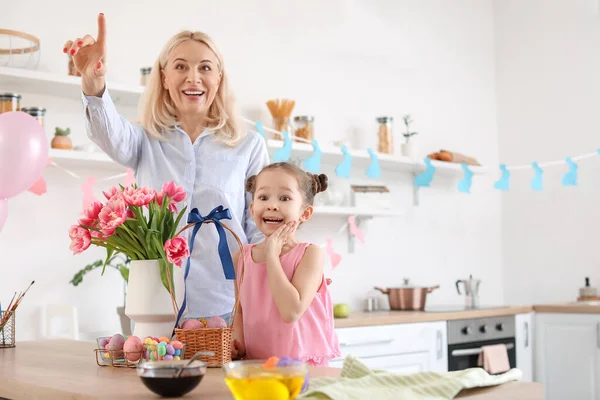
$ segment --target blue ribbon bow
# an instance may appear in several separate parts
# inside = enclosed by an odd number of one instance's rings
[[[217,206],[209,214],[204,217],[199,212],[197,208],[192,209],[188,215],[187,222],[188,224],[192,223],[196,224],[193,228],[189,246],[190,257],[188,257],[184,274],[184,299],[181,307],[178,313],[177,319],[175,327],[177,327],[184,311],[186,307],[186,287],[185,282],[188,276],[190,268],[190,260],[194,245],[196,235],[203,223],[209,220],[213,221],[219,235],[219,239],[218,250],[226,280],[235,280],[235,272],[231,255],[226,238],[226,232],[222,225],[220,220],[232,218],[230,211],[222,206]]]

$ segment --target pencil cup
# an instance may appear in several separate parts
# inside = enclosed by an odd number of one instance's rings
[[[0,325],[2,328],[0,331],[0,348],[10,348],[15,347],[15,312],[9,313],[12,315],[7,316],[8,312],[2,311],[0,314]],[[4,324],[4,326],[1,325]]]

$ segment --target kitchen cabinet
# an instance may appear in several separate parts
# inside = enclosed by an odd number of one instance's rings
[[[447,357],[447,330],[445,321],[435,322],[343,328],[336,329],[343,357],[330,361],[330,367],[342,367],[344,358],[351,354],[366,364],[369,368],[383,370],[403,374],[407,374],[424,371],[446,372],[448,364]]]
[[[525,313],[515,315],[515,335],[516,357],[516,367],[523,372],[522,382],[532,382],[533,378],[533,313]]]
[[[600,400],[600,314],[570,314],[536,313],[535,318],[536,323],[535,334],[535,367],[534,380],[543,383],[546,400],[561,400],[566,399],[589,400]]]

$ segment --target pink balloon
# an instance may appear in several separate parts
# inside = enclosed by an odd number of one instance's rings
[[[31,187],[40,177],[48,159],[49,145],[43,128],[36,119],[26,113],[18,111],[19,112],[8,112],[0,114],[0,198],[11,198]]]
[[[1,232],[8,215],[8,200],[6,199],[0,199],[0,232]]]

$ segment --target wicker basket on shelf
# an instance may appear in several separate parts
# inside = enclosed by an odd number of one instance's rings
[[[0,66],[30,69],[37,69],[40,58],[40,40],[36,37],[30,34],[20,31],[5,29],[0,29]]]
[[[194,356],[197,352],[204,351],[213,352],[215,356],[207,357],[201,357],[202,361],[206,362],[208,367],[220,367],[227,363],[232,361],[231,357],[233,334],[233,326],[240,300],[239,293],[245,266],[243,245],[239,237],[225,224],[221,223],[222,226],[234,236],[242,253],[241,261],[240,277],[239,282],[236,278],[235,302],[228,322],[228,326],[224,328],[183,329],[178,327],[174,329],[176,338],[185,345],[186,349],[184,358],[189,359]],[[185,230],[195,225],[195,223],[190,223],[181,229],[175,236],[179,236]],[[216,223],[212,220],[205,220],[204,223]],[[175,304],[176,304],[173,292],[170,293]]]

